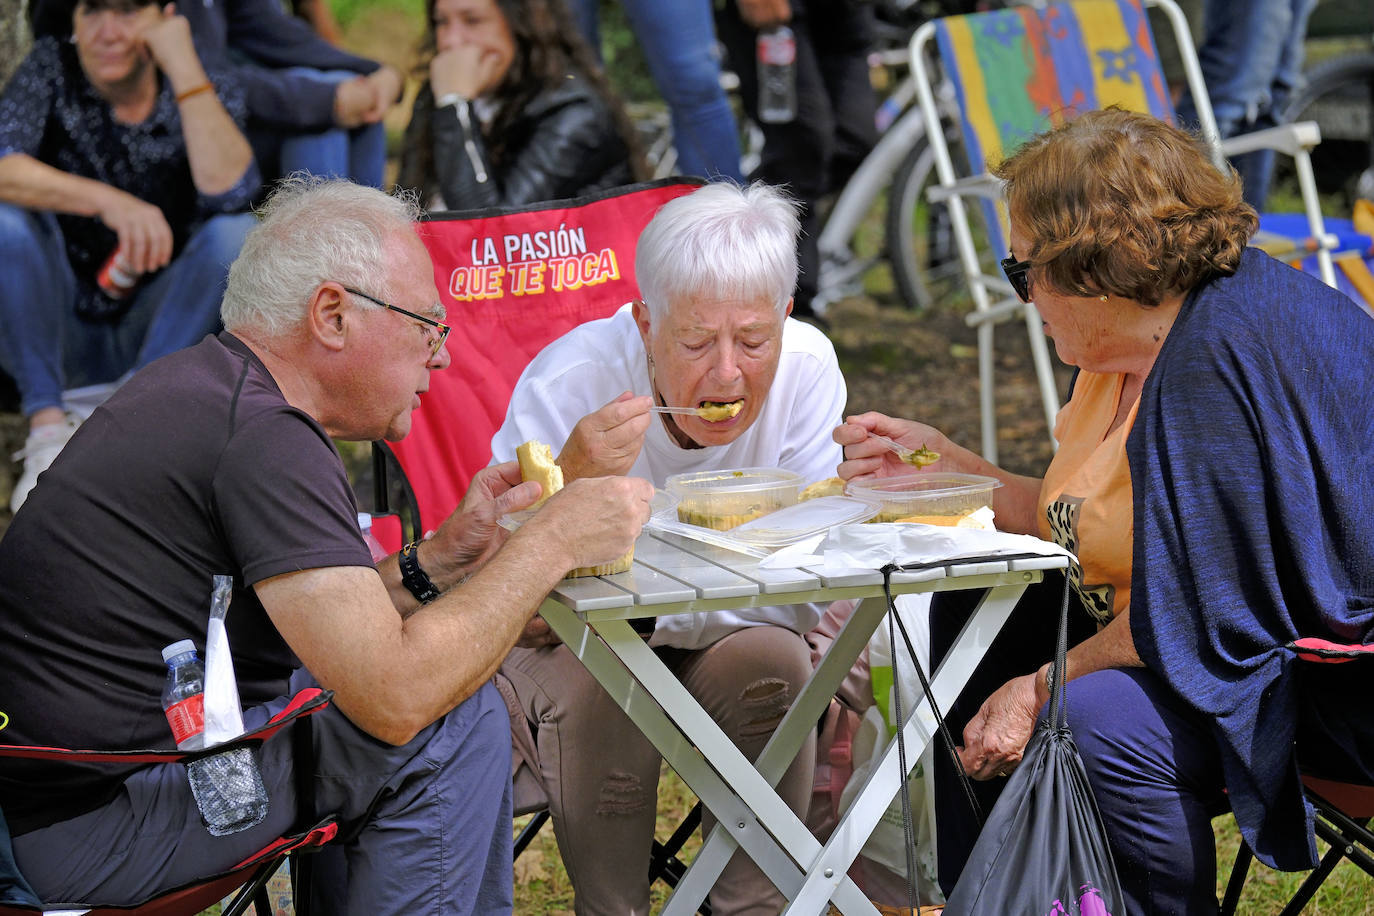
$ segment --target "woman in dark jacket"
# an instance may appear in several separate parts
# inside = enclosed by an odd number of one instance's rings
[[[628,183],[643,176],[630,125],[587,48],[581,43],[561,4],[544,0],[427,0],[431,26],[429,79],[419,93],[405,138],[398,184],[418,191],[429,209],[472,209],[574,197],[593,190]]]

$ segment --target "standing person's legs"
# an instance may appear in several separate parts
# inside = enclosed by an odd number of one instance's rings
[[[513,649],[500,669],[514,687],[527,718],[535,728],[540,767],[549,795],[549,804],[560,852],[575,893],[574,906],[578,916],[645,916],[649,906],[648,870],[656,816],[660,755],[565,645],[541,649]]]
[[[679,174],[744,181],[740,168],[741,157],[737,122],[720,82],[721,62],[718,55],[710,0],[676,0],[672,4],[653,0],[624,0],[626,13],[636,37],[643,50],[656,86],[670,107]]]
[[[807,12],[825,87],[835,119],[835,147],[828,176],[827,192],[838,192],[877,142],[876,116],[877,100],[872,84],[867,55],[872,47],[873,13],[870,4],[840,0],[807,0]]]
[[[676,665],[670,664],[689,691],[750,761],[757,759],[812,672],[810,650],[802,636],[781,626],[764,626],[741,629],[700,651],[681,653]],[[723,916],[763,916],[781,911],[786,899],[743,851],[737,851],[710,893],[712,911]],[[805,822],[813,788],[816,732],[814,727],[777,786],[778,795]],[[707,811],[703,817],[703,834],[708,836],[717,819]]]
[[[1204,39],[1197,52],[1220,135],[1224,138],[1275,123],[1276,81],[1296,81],[1300,76],[1306,22],[1315,0],[1206,0],[1203,6]],[[1263,151],[1236,158],[1235,165],[1242,175],[1246,201],[1256,207],[1264,206],[1274,154]],[[1180,123],[1190,126],[1197,124],[1195,103],[1186,92],[1177,109]]]
[[[760,124],[765,140],[758,172],[748,177],[786,186],[790,194],[801,202],[801,237],[798,244],[799,272],[793,314],[798,317],[813,316],[812,302],[819,287],[818,217],[815,208],[826,189],[835,140],[835,122],[804,7],[794,4],[791,24],[796,44],[795,70],[796,74],[797,112],[793,121],[782,124]],[[740,79],[740,94],[747,114],[758,123],[758,83],[754,54],[757,32],[742,21],[734,3],[728,3],[716,13],[719,33]]]
[[[568,0],[567,4],[573,20],[579,32],[590,47],[598,61],[602,60],[599,26],[598,0]]]
[[[1109,839],[1128,909],[1131,914],[1210,913],[1217,912],[1215,847],[1211,819],[1227,810],[1220,756],[1208,724],[1147,668],[1102,670],[1074,680],[1066,686],[1067,719],[1087,772]]]
[[[316,812],[303,812],[300,819],[312,822],[325,813],[339,814],[342,840],[319,857],[342,856],[348,863],[348,886],[318,888],[336,898],[328,912],[370,914],[510,913],[512,903],[508,718],[498,692],[489,684],[401,748],[377,741],[356,728],[334,707],[310,719],[316,754]],[[282,735],[262,746],[261,771],[272,803],[267,819],[257,827],[224,837],[211,837],[201,824],[182,764],[153,765],[135,773],[112,803],[91,813],[14,838],[18,867],[45,901],[130,903],[225,870],[286,832],[298,821],[291,737]],[[285,707],[288,696],[244,712],[246,728],[254,728]],[[291,681],[292,692],[315,684],[308,672],[298,671]]]

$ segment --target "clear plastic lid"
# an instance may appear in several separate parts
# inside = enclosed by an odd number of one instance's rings
[[[194,642],[189,639],[182,639],[167,646],[162,650],[162,654],[164,661],[169,663],[175,657],[188,653],[194,653],[196,649]]]
[[[362,512],[357,512],[357,522],[358,526],[361,531],[368,531],[372,526],[372,517],[370,513]]]
[[[862,523],[876,515],[880,508],[878,502],[847,496],[832,495],[808,500],[782,509],[738,526],[731,530],[731,536],[747,543],[767,547],[779,547],[794,543],[816,534],[822,533],[837,525]]]

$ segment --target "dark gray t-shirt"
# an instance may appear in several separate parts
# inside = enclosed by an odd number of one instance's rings
[[[226,333],[155,362],[138,373],[82,425],[9,526],[0,546],[0,708],[11,717],[0,742],[98,749],[167,748],[174,743],[159,701],[166,670],[159,651],[176,639],[192,638],[203,653],[213,575],[232,574],[235,584],[227,627],[244,707],[281,695],[296,661],[249,586],[276,575],[306,568],[373,565],[356,525],[356,503],[338,453],[322,426],[286,402],[267,370],[242,342]],[[37,763],[0,758],[0,805],[15,835],[94,809],[110,799],[131,768],[127,766]]]

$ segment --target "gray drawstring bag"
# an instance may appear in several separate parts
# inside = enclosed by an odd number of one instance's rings
[[[992,809],[944,909],[944,916],[993,913],[1009,916],[1125,916],[1126,908],[1104,827],[1080,756],[1066,722],[1063,693],[1067,632],[1068,589],[1066,584],[1047,716],[1039,721],[1018,765]]]

